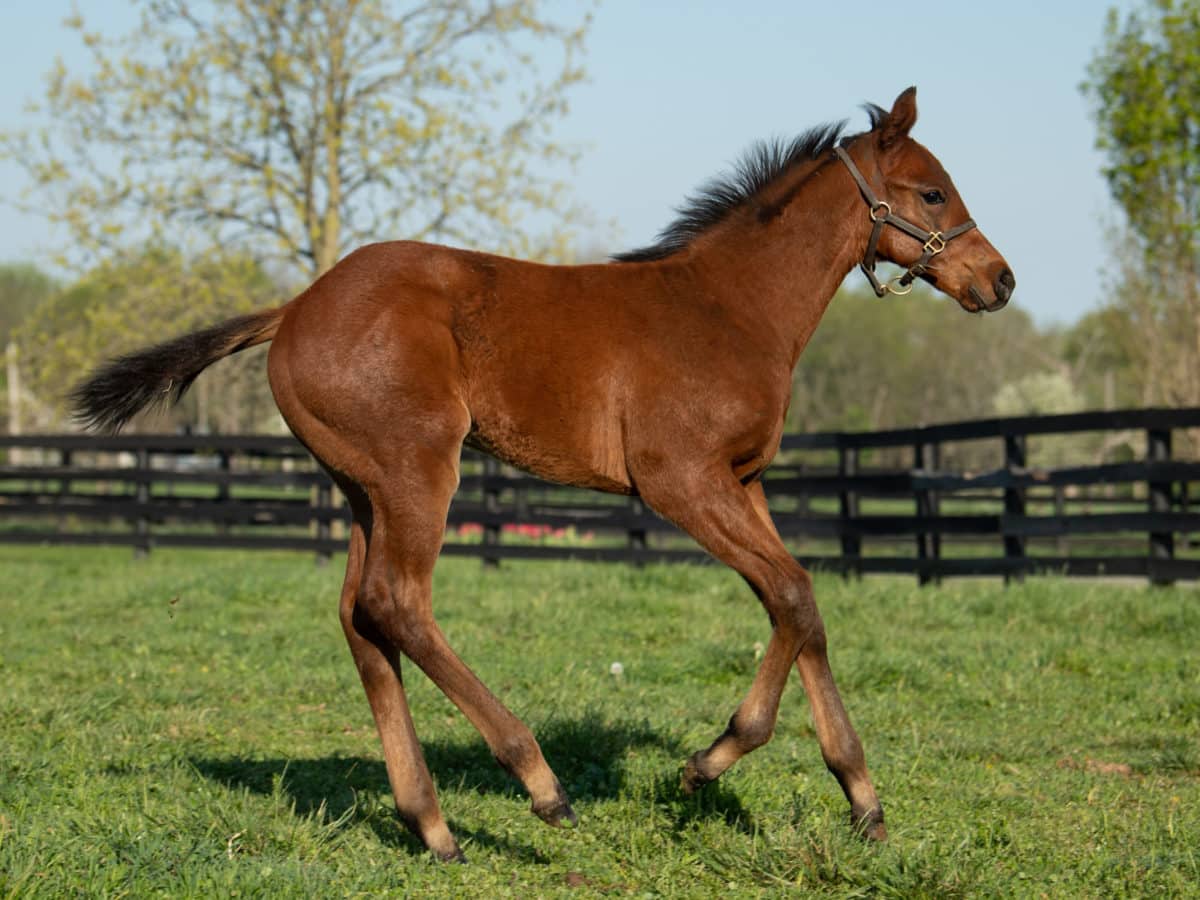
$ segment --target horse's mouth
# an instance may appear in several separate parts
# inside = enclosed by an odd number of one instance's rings
[[[1008,302],[1008,298],[998,298],[990,304],[979,291],[973,285],[968,288],[969,295],[976,305],[973,309],[968,310],[972,312],[994,312],[998,311],[1006,306]]]

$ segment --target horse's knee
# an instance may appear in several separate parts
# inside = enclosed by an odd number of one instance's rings
[[[429,638],[428,625],[423,619],[422,612],[428,605],[421,602],[421,585],[414,579],[392,579],[365,577],[359,587],[352,607],[343,606],[342,614],[343,628],[349,623],[358,633],[378,635],[411,658],[419,654]]]
[[[729,721],[725,733],[734,740],[739,751],[744,754],[752,751],[768,743],[773,736],[775,728],[774,718],[759,714],[746,714],[739,710]]]
[[[815,614],[811,621],[806,622],[801,632],[803,636],[800,653],[821,659],[827,658],[827,637],[823,622],[819,614]]]
[[[815,602],[811,575],[806,570],[799,568],[783,584],[777,592],[776,610],[774,614],[778,624],[785,624],[799,636],[804,646],[824,647],[825,637],[824,626]]]
[[[865,770],[865,757],[860,739],[853,730],[843,729],[821,743],[822,757],[829,771],[842,782],[848,773],[857,773]]]
[[[341,620],[344,627],[351,627],[361,633],[377,633],[382,635],[389,620],[394,617],[394,604],[390,585],[383,579],[368,572],[361,580],[350,602],[341,604]]]

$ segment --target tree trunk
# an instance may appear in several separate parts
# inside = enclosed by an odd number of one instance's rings
[[[18,435],[22,433],[20,411],[20,399],[21,395],[20,374],[18,360],[18,349],[15,341],[10,340],[7,345],[6,352],[8,399],[8,434],[13,435]]]

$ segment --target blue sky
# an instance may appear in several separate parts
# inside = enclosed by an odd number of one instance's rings
[[[1011,0],[1006,3],[905,4],[872,0],[845,3],[762,0],[752,3],[607,1],[597,5],[586,61],[590,81],[573,93],[570,113],[559,129],[560,137],[585,149],[573,178],[576,198],[602,223],[615,223],[616,246],[607,227],[584,239],[585,249],[617,250],[647,243],[670,220],[673,208],[698,184],[727,166],[753,139],[789,135],[825,121],[849,118],[853,129],[864,128],[863,100],[887,105],[909,84],[917,85],[920,119],[912,134],[931,149],[949,170],[979,226],[1009,261],[1018,279],[1015,301],[1043,323],[1072,321],[1105,299],[1107,230],[1120,220],[1099,173],[1101,158],[1093,148],[1095,132],[1078,85],[1102,34],[1107,2]],[[21,124],[23,102],[41,93],[41,78],[58,55],[70,63],[83,58],[71,34],[59,24],[72,8],[71,0],[47,0],[31,5],[6,0],[0,19],[6,36],[0,58],[0,128]],[[0,210],[1,258],[38,260],[52,253],[54,237],[44,223],[5,204]],[[77,4],[90,23],[118,33],[135,21],[128,3],[81,1]],[[0,198],[10,202],[23,188],[18,169],[0,166]],[[575,16],[582,5],[558,0],[550,4],[563,17]]]

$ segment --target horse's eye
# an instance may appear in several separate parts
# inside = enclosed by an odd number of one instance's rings
[[[944,203],[946,199],[945,195],[939,190],[931,190],[922,193],[922,198],[927,204],[936,205]]]

